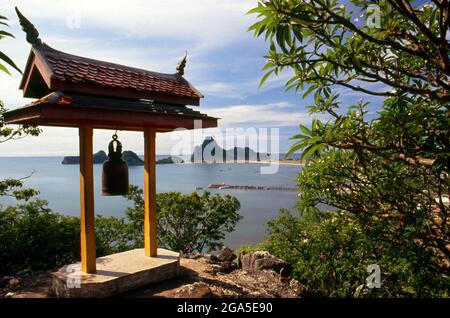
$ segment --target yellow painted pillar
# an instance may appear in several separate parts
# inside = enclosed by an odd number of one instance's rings
[[[81,250],[81,256],[82,272],[89,273],[96,273],[96,254],[95,231],[94,193],[93,174],[93,126],[84,126],[79,128],[80,162],[80,228]]]
[[[152,257],[157,256],[157,235],[156,212],[156,130],[152,128],[145,128],[144,131],[144,203],[144,243],[145,255]]]

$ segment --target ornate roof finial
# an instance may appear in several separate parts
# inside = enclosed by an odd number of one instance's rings
[[[186,51],[184,56],[181,61],[177,64],[176,71],[176,75],[181,76],[185,75],[184,74],[184,69],[186,65],[187,57],[187,51]]]
[[[22,14],[16,6],[15,9],[16,12],[23,30],[26,34],[26,38],[27,42],[31,44],[33,46],[38,46],[42,45],[42,41],[39,37],[39,33],[33,24],[25,17]]]

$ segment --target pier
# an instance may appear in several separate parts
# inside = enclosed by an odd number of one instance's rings
[[[209,189],[220,189],[218,190],[229,189],[250,190],[261,190],[282,191],[295,192],[298,190],[297,189],[293,187],[275,186],[269,186],[247,185],[237,185],[221,183],[222,184],[211,184],[206,187]]]

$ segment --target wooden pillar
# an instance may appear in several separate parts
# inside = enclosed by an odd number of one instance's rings
[[[144,206],[144,241],[145,255],[151,257],[157,256],[157,237],[156,214],[156,130],[151,128],[145,128],[144,131]]]
[[[82,272],[89,273],[96,273],[96,254],[95,231],[94,198],[93,169],[93,130],[92,126],[84,126],[79,128],[80,160],[80,226],[81,256]]]

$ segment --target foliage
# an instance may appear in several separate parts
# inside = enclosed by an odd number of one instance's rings
[[[35,126],[21,125],[15,128],[4,125],[4,120],[2,114],[7,111],[2,101],[0,101],[0,144],[8,141],[13,140],[27,136],[37,136],[40,134],[41,130]],[[0,196],[11,196],[19,200],[27,200],[40,192],[35,189],[23,188],[24,184],[24,180],[31,176],[18,179],[8,178],[0,181]]]
[[[63,216],[49,209],[46,201],[36,199],[25,203],[4,208],[0,205],[0,265],[0,275],[11,272],[35,270],[48,270],[79,260],[80,242],[80,222],[78,217]],[[160,193],[157,198],[158,236],[159,245],[174,250],[188,253],[205,249],[216,249],[221,247],[226,232],[232,232],[235,225],[241,218],[237,211],[239,210],[239,202],[236,198],[228,196],[223,197],[206,193],[200,196],[195,193],[188,195],[177,193]],[[135,202],[134,207],[127,209],[127,218],[96,216],[95,223],[97,257],[143,247],[143,210],[142,189],[132,186],[128,197]]]
[[[23,179],[14,179],[8,178],[0,181],[0,196],[9,196],[13,197],[17,200],[28,200],[39,193],[39,191],[35,189],[29,188],[23,188],[24,182],[23,184]]]
[[[229,196],[212,195],[208,192],[204,192],[201,196],[196,193],[188,194],[183,194],[175,192],[157,194],[156,202],[158,241],[159,246],[186,253],[206,250],[210,251],[221,247],[226,232],[232,232],[236,224],[242,217],[238,212],[240,204],[236,198]],[[133,239],[135,246],[143,246],[143,226],[144,212],[143,190],[131,185],[127,199],[134,201],[134,206],[125,210],[131,226]]]
[[[448,76],[450,68],[447,35],[450,17],[448,3],[438,0],[415,9],[409,1],[377,1],[355,0],[348,1],[324,0],[298,1],[273,0],[258,2],[258,6],[248,13],[258,14],[259,21],[249,28],[258,36],[264,35],[270,43],[265,69],[269,72],[263,77],[262,82],[273,73],[277,74],[287,67],[294,71],[294,75],[287,83],[287,88],[304,89],[306,84],[312,85],[304,92],[307,94],[319,90],[318,96],[325,86],[336,85],[364,93],[378,96],[399,97],[407,93],[441,101],[450,101]],[[377,26],[369,23],[379,12],[381,25]],[[379,83],[386,85],[363,85],[363,83]]]
[[[78,261],[80,257],[80,222],[78,217],[64,216],[49,209],[45,200],[36,199],[29,202],[4,208],[0,207],[0,253],[0,275],[20,271],[49,270]],[[95,224],[96,230],[96,252],[98,257],[124,251],[130,249],[129,242],[128,226],[123,218],[96,216]]]
[[[264,243],[260,243],[255,245],[241,244],[236,250],[235,248],[234,252],[236,255],[244,254],[248,254],[263,250],[266,248]]]
[[[134,232],[131,227],[124,218],[112,217],[105,217],[100,215],[95,218],[96,247],[97,256],[101,256],[113,254],[129,250],[133,248],[132,242],[133,236],[130,234]]]
[[[314,105],[309,106],[311,115],[328,115],[329,121],[313,120],[311,127],[300,125],[300,133],[292,138],[295,142],[290,152],[302,151],[302,159],[309,161],[298,177],[300,197],[298,207],[301,214],[318,213],[316,206],[321,203],[338,208],[344,214],[338,218],[352,218],[355,228],[363,229],[360,243],[372,250],[377,242],[375,263],[385,262],[383,273],[395,272],[409,266],[416,269],[416,264],[426,264],[421,268],[427,272],[419,277],[429,277],[430,284],[447,279],[450,264],[449,207],[450,171],[449,107],[450,95],[450,44],[447,38],[450,21],[450,8],[445,1],[434,1],[416,8],[411,1],[375,1],[353,0],[347,2],[332,0],[289,1],[274,0],[261,2],[250,13],[258,14],[258,22],[249,28],[258,36],[264,35],[269,44],[265,73],[261,84],[271,75],[290,70],[293,75],[286,84],[286,90],[303,91],[303,97],[313,94]],[[349,295],[356,276],[335,272],[340,277],[338,286],[324,277],[313,277],[314,266],[320,265],[302,259],[302,254],[296,254],[296,262],[303,262],[302,269],[310,268],[310,287],[330,296],[333,288],[340,290],[339,295]],[[373,106],[362,100],[355,104],[344,104],[341,97],[342,90],[383,97],[381,111],[373,113]],[[410,295],[432,295],[433,286],[420,279],[416,281],[402,274],[404,281],[398,283],[410,291]],[[329,223],[316,221],[304,226],[324,235],[330,243],[353,246],[352,242],[330,233]],[[342,271],[364,270],[364,264],[349,255],[346,262],[340,264]],[[377,294],[402,295],[409,293],[390,283]],[[327,266],[332,266],[334,254],[314,251]],[[397,245],[410,265],[399,266],[394,251]],[[375,27],[367,23],[377,11],[380,15],[380,25]],[[426,291],[418,292],[417,282],[423,283]],[[286,223],[285,231],[297,232]],[[301,240],[294,240],[293,244],[303,247]],[[283,245],[279,245],[278,253],[283,254]],[[285,255],[293,250],[285,248]],[[282,216],[279,221],[283,223],[286,219]],[[347,235],[357,235],[350,231]]]
[[[4,105],[4,104],[0,99],[0,144],[10,140],[22,138],[29,135],[32,136],[38,136],[41,131],[40,129],[34,126],[26,125],[20,125],[14,129],[5,125],[3,115],[7,110]],[[12,196],[18,199],[23,199],[27,200],[38,193],[38,191],[34,189],[23,189],[23,181],[25,178],[20,179],[10,179],[0,180],[0,196]],[[21,73],[21,71],[9,57],[0,50],[0,70],[10,75],[9,71],[2,61],[6,63]],[[0,30],[0,40],[7,37],[15,37],[10,33],[1,29]],[[8,27],[7,18],[1,15],[0,16],[0,28],[4,26]]]
[[[372,229],[365,229],[351,213],[343,212],[308,213],[303,216],[293,215],[285,210],[281,210],[279,218],[269,223],[269,238],[263,243],[263,248],[292,264],[294,269],[294,276],[310,290],[318,296],[325,297],[353,297],[359,293],[359,297],[409,297],[448,296],[450,282],[446,279],[434,274],[434,270],[429,262],[430,257],[434,257],[429,252],[406,240],[395,243],[385,239],[384,228],[380,226],[375,233]],[[368,289],[366,285],[366,279],[369,275],[367,267],[372,264],[380,265],[381,272],[381,288]]]
[[[40,200],[35,200],[24,204],[20,204],[8,207],[4,209],[0,208],[0,259],[0,274],[3,272],[11,272],[27,270],[44,270],[53,268],[64,264],[71,263],[79,259],[80,242],[79,239],[79,218],[63,216],[52,211],[47,206],[47,202]]]
[[[1,51],[0,52],[0,71],[10,74],[9,70],[7,68],[3,63],[5,63],[17,70],[17,71],[21,73],[21,71],[11,59],[5,54]],[[14,38],[14,35],[8,32],[1,28],[3,26],[8,26],[8,19],[4,16],[0,15],[0,40],[4,38],[10,37]]]
[[[0,101],[0,144],[10,140],[14,140],[23,138],[27,136],[37,136],[41,133],[41,129],[35,126],[26,125],[20,125],[15,128],[10,127],[4,124],[4,119],[2,115],[7,111],[2,101]]]

